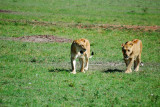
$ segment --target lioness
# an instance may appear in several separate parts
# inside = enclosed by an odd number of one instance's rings
[[[125,73],[130,73],[132,72],[131,68],[133,64],[134,61],[134,70],[137,72],[139,70],[139,66],[141,62],[142,45],[142,44],[141,40],[135,39],[134,40],[126,42],[125,44],[122,44],[122,51],[124,58],[124,60],[126,64],[127,69],[126,69]]]
[[[71,60],[72,72],[70,73],[76,74],[76,58],[79,58],[80,64],[81,65],[81,69],[80,71],[84,73],[85,73],[86,70],[88,70],[88,67],[90,55],[90,44],[88,40],[86,39],[77,39],[79,40],[74,40],[71,46]]]

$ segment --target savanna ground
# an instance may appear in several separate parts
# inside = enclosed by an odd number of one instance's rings
[[[160,107],[160,54],[160,1],[158,0],[77,0],[0,0],[0,86],[0,106],[16,107],[20,106],[50,106],[48,107],[57,106],[109,106],[155,106]],[[91,51],[94,51],[95,55],[90,60],[89,71],[84,74],[79,72],[79,67],[77,62],[77,74],[75,75],[68,73],[71,71],[70,60],[70,49],[71,41],[80,38],[87,38],[91,43]],[[124,74],[125,66],[123,60],[121,49],[121,44],[129,40],[135,39],[136,38],[142,40],[143,44],[142,61],[145,65],[140,68],[140,72],[134,72],[130,74]]]

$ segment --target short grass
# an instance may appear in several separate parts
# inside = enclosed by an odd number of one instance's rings
[[[96,29],[80,29],[72,27],[32,24],[26,23],[22,23],[18,20],[41,21],[51,22],[92,24],[99,23],[135,25],[159,25],[159,1],[154,0],[155,2],[139,0],[135,1],[131,0],[110,1],[100,0],[97,1],[87,0],[76,1],[72,0],[67,1],[63,0],[52,1],[50,0],[38,0],[34,1],[28,0],[24,0],[20,1],[16,0],[0,0],[0,9],[16,11],[18,13],[0,13],[0,25],[0,37],[18,37],[36,35],[53,35],[72,39],[83,38],[89,39],[91,43],[91,51],[95,52],[94,56],[90,61],[91,64],[102,63],[115,62],[123,63],[121,49],[121,44],[125,42],[136,38],[142,40],[143,44],[142,60],[144,64],[144,67],[140,67],[140,72],[134,72],[130,74],[125,74],[123,71],[125,70],[125,66],[103,66],[103,70],[99,67],[93,70],[91,69],[85,74],[79,72],[75,75],[70,74],[71,69],[70,64],[70,47],[71,43],[29,43],[25,42],[0,40],[0,86],[1,84],[0,93],[0,106],[46,106],[52,107],[53,106],[123,106],[160,106],[160,75],[159,71],[160,67],[160,32],[147,32],[127,30],[111,30],[98,28]],[[17,20],[17,22],[12,22],[4,21],[7,19]]]
[[[84,23],[91,23],[89,24],[98,23],[116,24],[135,25],[160,25],[159,17],[160,13],[159,8],[160,3],[159,0],[106,0],[77,0],[79,1],[71,0],[40,0],[20,0],[22,1],[16,0],[0,0],[0,9],[11,10],[16,12],[18,12],[13,15],[14,14],[7,14],[0,16],[0,19],[7,19],[28,20],[33,21],[31,20],[44,21],[53,22]]]

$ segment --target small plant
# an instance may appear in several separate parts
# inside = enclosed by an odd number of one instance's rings
[[[68,86],[70,87],[74,87],[76,85],[73,83],[69,83]]]
[[[17,0],[13,0],[13,2],[17,2]]]
[[[147,7],[143,8],[142,7],[142,11],[145,13],[147,13],[148,9]]]
[[[36,59],[37,58],[32,58],[31,60],[32,64],[33,62],[37,62]]]

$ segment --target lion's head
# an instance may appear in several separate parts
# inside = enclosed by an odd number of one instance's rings
[[[83,54],[86,50],[87,48],[85,39],[79,39],[81,40],[76,40],[75,43],[79,49],[81,54]]]
[[[126,42],[126,43],[121,45],[122,47],[122,51],[124,58],[125,60],[126,58],[126,60],[130,58],[130,57],[133,53],[133,45],[132,41],[130,41]]]

